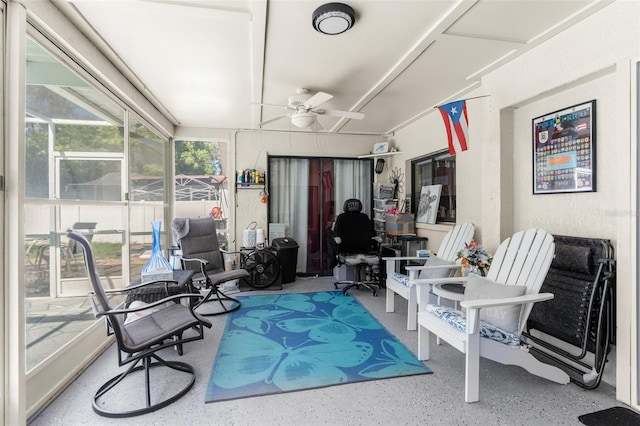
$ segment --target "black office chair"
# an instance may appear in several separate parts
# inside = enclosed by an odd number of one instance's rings
[[[220,284],[230,281],[249,277],[249,271],[242,269],[224,271],[224,260],[219,246],[215,221],[210,216],[201,218],[175,218],[172,223],[173,236],[182,253],[181,261],[184,269],[190,269],[196,271],[193,278],[193,283],[196,288],[201,288],[209,291],[200,305],[209,302],[217,302],[217,309],[206,311],[202,309],[197,310],[201,315],[210,316],[228,313],[240,308],[240,301],[227,295],[219,289]]]
[[[203,297],[198,294],[185,293],[166,297],[149,304],[133,308],[112,307],[110,302],[117,303],[118,298],[113,296],[126,295],[145,286],[159,284],[155,281],[121,289],[108,290],[103,287],[96,267],[91,245],[83,235],[70,229],[66,235],[83,251],[86,270],[93,290],[90,294],[90,299],[96,318],[106,317],[107,333],[115,336],[118,350],[118,363],[120,367],[128,365],[127,369],[104,383],[94,394],[92,404],[93,410],[101,416],[120,418],[135,416],[151,412],[166,406],[184,396],[191,388],[195,382],[195,371],[192,366],[183,362],[166,360],[160,357],[159,351],[174,346],[178,349],[178,353],[182,355],[182,343],[203,339],[203,327],[211,328],[212,324],[193,311],[192,303],[181,304],[180,299],[187,299],[192,302]],[[132,389],[137,390],[139,382],[129,374],[144,371],[144,398],[121,398],[123,393],[132,393]],[[154,387],[150,379],[151,370],[156,378],[164,378]],[[120,395],[112,399],[107,398],[111,390]],[[172,381],[166,377],[178,378],[178,381]],[[175,370],[171,374],[165,368]]]
[[[347,285],[342,289],[345,296],[351,288],[363,286],[371,290],[375,297],[380,286],[379,255],[379,240],[376,236],[372,220],[362,210],[362,202],[357,199],[347,199],[343,206],[343,213],[338,216],[334,228],[334,241],[337,245],[335,249],[338,265],[352,270],[355,277],[351,280],[338,280],[333,284],[337,290],[339,285]]]

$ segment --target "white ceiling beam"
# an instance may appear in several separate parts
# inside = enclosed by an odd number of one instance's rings
[[[156,10],[161,12],[174,14],[178,13],[184,16],[204,17],[228,21],[243,21],[248,22],[252,20],[252,16],[250,12],[239,10],[225,9],[218,7],[212,5],[210,1],[197,1],[193,0],[189,1],[153,0],[128,0],[136,2],[144,3]],[[78,3],[91,2],[96,0],[65,0],[70,3]]]
[[[386,131],[385,134],[390,135],[429,114],[435,112],[437,107],[453,101],[461,98],[464,94],[476,89],[481,86],[479,81],[475,81],[466,87],[461,90],[442,100],[436,104],[425,110],[417,114],[405,121]]]
[[[555,25],[542,32],[527,42],[532,47],[554,36],[577,23],[601,9],[613,3],[616,0],[595,0],[573,14],[570,15]]]
[[[264,82],[264,69],[266,42],[267,18],[267,0],[251,0],[251,8],[253,17],[250,28],[251,34],[251,53],[252,75],[251,73],[252,85],[251,96],[252,102],[256,103],[252,108],[252,126],[262,121],[262,107],[257,104],[262,103],[263,88]]]
[[[525,43],[511,42],[513,49],[491,63],[466,77],[468,81],[480,79],[480,78],[519,56],[548,39],[558,34],[594,13],[598,10],[612,3],[612,0],[594,0],[583,8],[568,16],[554,26],[549,28],[530,39]],[[500,41],[496,39],[492,39],[492,41]],[[501,40],[504,42],[509,42],[506,40]],[[476,38],[475,36],[470,36]]]
[[[458,0],[451,7],[434,26],[427,30],[425,34],[415,44],[358,102],[351,107],[350,111],[359,111],[369,103],[400,75],[445,32],[448,28],[473,7],[480,0]],[[333,126],[330,132],[336,133],[348,123],[349,119],[342,118]]]
[[[446,33],[438,37],[438,41],[444,41],[451,40],[455,41],[466,40],[470,40],[481,41],[485,44],[492,44],[498,46],[515,49],[520,48],[526,45],[528,43],[525,41],[521,41],[510,39],[506,39],[493,37],[489,37],[482,35],[467,34],[457,33]]]

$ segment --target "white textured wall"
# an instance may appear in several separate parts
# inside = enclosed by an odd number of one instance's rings
[[[514,114],[514,164],[522,165],[514,174],[513,182],[514,192],[513,211],[514,229],[538,227],[555,234],[597,238],[609,238],[616,242],[616,205],[617,201],[616,184],[618,173],[613,167],[618,161],[622,147],[626,143],[620,141],[615,126],[606,124],[618,122],[614,85],[615,75],[608,75],[596,80],[562,92],[517,109]],[[596,99],[596,121],[599,125],[596,130],[596,150],[597,192],[532,195],[532,163],[531,119],[564,107],[591,100]],[[624,160],[628,162],[628,156],[623,156]]]
[[[629,76],[630,58],[639,53],[640,37],[638,22],[640,15],[640,4],[636,2],[617,2],[491,74],[483,80],[482,88],[492,95],[495,112],[513,109],[513,122],[502,121],[500,126],[513,126],[513,137],[500,140],[502,148],[509,146],[513,149],[513,175],[504,175],[503,179],[512,179],[513,199],[513,231],[537,225],[553,233],[592,237],[602,237],[617,240],[616,220],[621,211],[628,213],[627,200],[618,198],[618,179],[628,170],[630,141],[628,136],[630,124],[629,111]],[[597,193],[532,195],[532,164],[531,119],[543,114],[596,98]],[[631,176],[623,176],[628,183]]]
[[[635,252],[636,146],[632,101],[636,100],[633,68],[640,57],[640,1],[618,1],[484,77],[479,87],[464,97],[486,95],[490,97],[467,102],[470,127],[469,150],[457,156],[458,221],[471,221],[477,226],[476,238],[493,251],[502,239],[521,229],[540,227],[557,234],[611,239],[615,246],[617,262],[617,309],[618,327],[616,388],[619,399],[636,407],[637,361],[637,305]],[[596,98],[597,192],[589,193],[532,195],[532,160],[531,121],[534,117]],[[446,137],[440,114],[436,111],[395,134],[395,145],[405,154],[392,158],[395,164],[404,166],[412,159],[446,148]],[[422,235],[437,237],[438,229],[421,229]]]
[[[481,86],[464,97],[490,95],[486,98],[470,100],[467,104],[470,124],[469,150],[457,155],[458,221],[472,221],[477,227],[476,237],[490,247],[497,247],[500,241],[515,231],[537,225],[555,233],[616,239],[615,217],[629,208],[617,206],[616,183],[619,174],[616,162],[628,160],[628,155],[618,155],[628,151],[629,140],[621,140],[620,127],[629,126],[628,110],[629,106],[628,92],[618,90],[621,83],[629,90],[628,69],[630,59],[640,52],[640,32],[638,24],[640,3],[621,1],[605,8],[598,13],[484,77]],[[531,118],[590,99],[597,99],[598,134],[597,141],[598,192],[589,194],[531,195]],[[392,158],[393,165],[408,167],[410,160],[446,148],[446,136],[440,113],[435,109],[432,113],[395,134],[395,144],[404,154]],[[620,105],[627,116],[620,118]],[[428,236],[431,231],[422,229],[422,233]]]

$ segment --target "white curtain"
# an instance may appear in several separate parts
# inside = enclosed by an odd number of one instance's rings
[[[271,159],[270,178],[270,185],[272,193],[270,197],[270,222],[285,223],[287,235],[294,239],[299,245],[296,271],[301,272],[306,272],[307,256],[307,237],[309,185],[309,160],[305,159],[275,158]]]
[[[269,180],[270,194],[269,199],[271,223],[282,223],[286,225],[286,236],[293,238],[299,245],[296,272],[306,273],[309,254],[309,239],[317,237],[308,235],[309,215],[310,195],[310,172],[312,159],[300,158],[279,158],[275,157],[270,159],[270,173]],[[372,189],[370,161],[353,159],[343,160],[322,159],[333,163],[333,169],[334,213],[340,214],[345,200],[351,198],[359,198],[363,204],[363,212],[370,215]],[[320,212],[313,212],[310,214],[320,214]],[[324,189],[331,188],[325,185]]]
[[[371,209],[371,196],[372,192],[371,171],[371,162],[360,160],[335,160],[334,164],[335,184],[335,194],[336,210],[337,214],[341,213],[344,201],[351,198],[357,198],[363,203],[363,212],[370,215]]]

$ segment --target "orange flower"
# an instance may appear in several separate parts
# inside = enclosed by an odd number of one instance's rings
[[[486,250],[475,240],[465,244],[465,248],[457,253],[456,259],[460,259],[460,263],[464,266],[475,266],[481,269],[486,270],[492,262],[492,256],[486,252]]]

